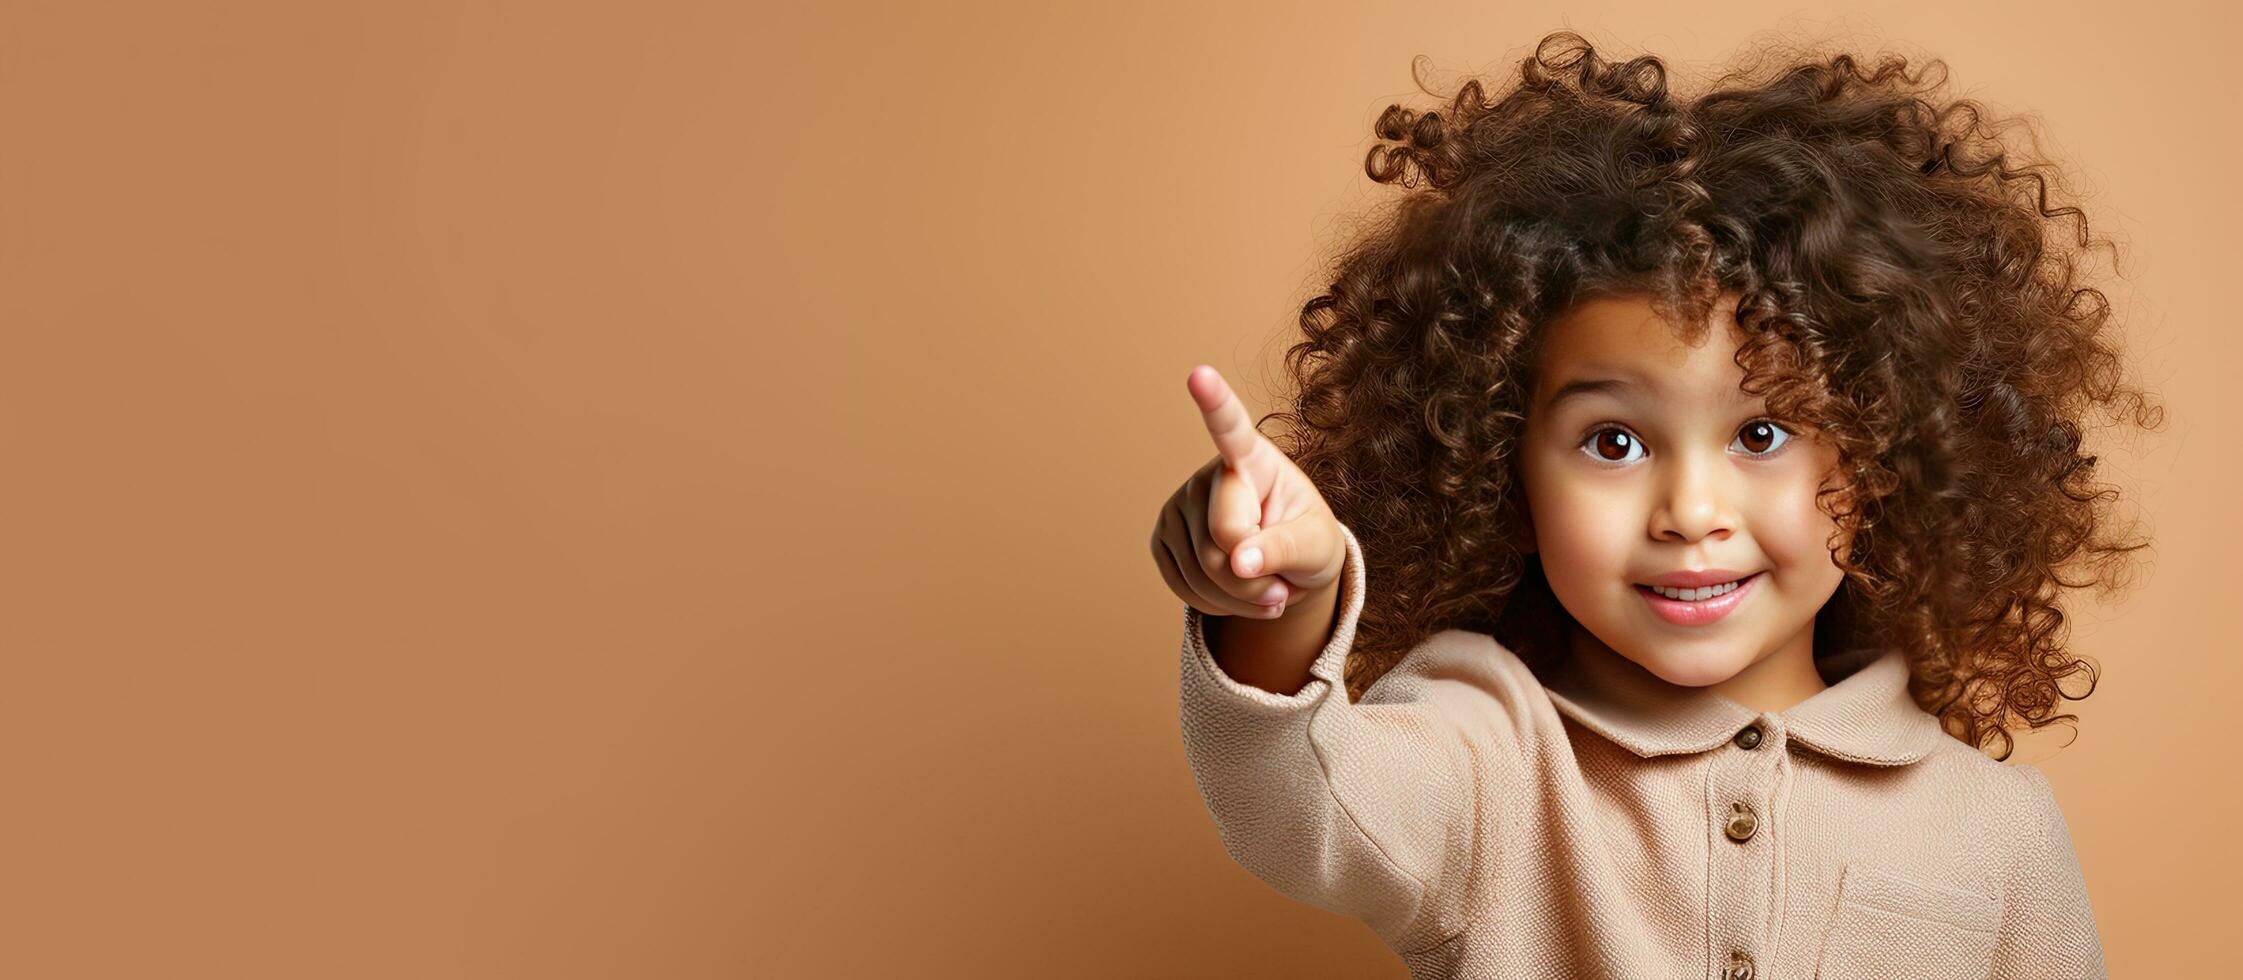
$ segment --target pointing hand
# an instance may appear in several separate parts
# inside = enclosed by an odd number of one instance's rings
[[[1200,365],[1187,377],[1187,385],[1218,454],[1188,478],[1163,506],[1151,540],[1152,554],[1172,592],[1204,614],[1274,619],[1301,596],[1335,586],[1346,554],[1338,522],[1307,476],[1253,425],[1247,410],[1217,371]]]

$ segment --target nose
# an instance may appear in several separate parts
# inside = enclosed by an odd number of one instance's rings
[[[1734,532],[1738,519],[1732,503],[1734,496],[1727,482],[1728,470],[1721,462],[1706,459],[1696,454],[1686,454],[1665,472],[1659,491],[1659,498],[1652,510],[1649,532],[1657,540],[1687,543],[1709,538],[1725,538]]]

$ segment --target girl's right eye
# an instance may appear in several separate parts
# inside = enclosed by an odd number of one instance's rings
[[[1627,463],[1641,457],[1626,455],[1630,453],[1640,453],[1641,447],[1640,441],[1625,429],[1611,426],[1595,429],[1585,437],[1580,445],[1581,451],[1602,463]],[[1608,451],[1622,454],[1618,456],[1604,455]]]

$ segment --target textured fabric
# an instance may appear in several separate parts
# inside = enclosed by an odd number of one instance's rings
[[[1703,689],[1670,685],[1622,657],[1570,662],[1545,680],[1489,635],[1453,629],[1428,637],[1352,703],[1341,679],[1368,581],[1356,536],[1343,526],[1347,552],[1335,631],[1302,691],[1285,697],[1233,680],[1210,658],[1200,612],[1185,607],[1180,711],[1188,759],[1229,855],[1284,895],[1365,921],[1419,977],[2104,978],[2101,944],[2068,828],[2045,776],[2032,766],[2003,764],[1946,735],[1906,694],[1907,666],[1898,651],[1864,651],[1850,664],[1820,664],[1832,686],[1784,712],[1759,712]]]

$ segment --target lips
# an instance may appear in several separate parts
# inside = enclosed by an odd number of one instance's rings
[[[1742,578],[1737,587],[1721,595],[1698,601],[1672,600],[1643,585],[1632,586],[1645,599],[1654,613],[1671,623],[1682,626],[1700,626],[1720,620],[1736,608],[1755,590],[1757,583],[1764,573],[1756,572]],[[1736,572],[1718,572],[1729,577],[1702,583],[1708,585],[1740,580]],[[1674,576],[1667,576],[1653,581],[1663,584]],[[1699,585],[1677,585],[1669,587],[1703,587]],[[1702,578],[1716,573],[1701,573]]]

